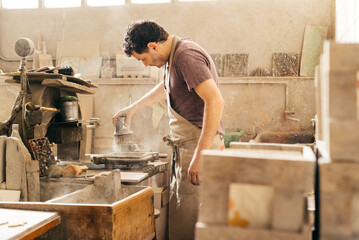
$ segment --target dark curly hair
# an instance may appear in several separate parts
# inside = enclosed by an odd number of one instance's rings
[[[168,32],[164,30],[165,29],[153,21],[149,20],[142,20],[140,21],[132,22],[127,28],[124,37],[123,47],[123,51],[129,58],[132,54],[132,50],[139,54],[147,51],[147,44],[150,42],[162,42],[167,40],[168,36]]]

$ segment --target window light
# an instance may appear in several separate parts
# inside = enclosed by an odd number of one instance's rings
[[[170,0],[131,0],[131,3],[136,4],[149,4],[164,3],[169,3],[172,1]]]
[[[116,6],[123,5],[125,4],[125,0],[87,0],[87,6],[95,7],[98,6]]]
[[[3,8],[14,9],[27,9],[38,8],[38,0],[2,0],[2,6]]]
[[[44,7],[47,8],[58,8],[81,7],[81,0],[44,0]]]

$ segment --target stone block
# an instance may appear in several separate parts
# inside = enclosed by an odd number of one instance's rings
[[[243,227],[265,229],[270,229],[273,211],[273,203],[275,188],[269,185],[242,184],[244,183],[231,183],[229,191],[228,216],[228,225],[230,226]]]
[[[336,72],[356,72],[359,68],[359,44],[338,43],[333,41],[325,41],[323,47],[323,56],[326,60],[325,61],[325,71]]]
[[[20,201],[27,201],[28,197],[27,187],[26,164],[27,161],[32,161],[30,154],[27,149],[19,138],[9,137],[6,143],[6,185],[7,189],[12,190],[21,190]]]
[[[27,161],[25,164],[26,168],[26,172],[29,173],[39,172],[39,162],[36,160],[30,160],[32,161]]]
[[[304,193],[299,191],[285,190],[281,190],[277,189],[274,195],[273,208],[272,228],[273,230],[295,232],[300,232],[303,226],[304,222],[304,218],[306,210],[305,207],[306,206],[305,201],[306,199]]]
[[[315,75],[314,82],[315,86],[316,106],[316,118],[315,133],[315,137],[317,141],[319,140],[323,140],[323,136],[322,132],[323,124],[322,120],[323,116],[322,114],[321,97],[321,84],[320,71],[319,66],[316,66],[315,71]]]
[[[20,199],[20,191],[16,190],[0,190],[0,201],[9,202],[18,202]]]
[[[349,193],[331,193],[321,192],[320,203],[320,235],[324,237],[334,237],[338,239],[348,238],[353,236],[352,221],[351,223],[352,215],[352,195]]]
[[[301,233],[293,233],[282,231],[278,231],[258,229],[249,229],[238,227],[231,227],[220,225],[208,224],[200,222],[197,222],[196,227],[195,239],[198,240],[311,240],[311,233],[308,226],[303,227]]]
[[[39,172],[37,171],[34,172],[27,172],[26,177],[27,175],[27,187],[28,197],[28,201],[33,202],[40,202],[40,185]]]
[[[201,222],[217,224],[227,224],[228,220],[229,184],[225,183],[217,182],[213,182],[209,183],[202,179],[201,184],[199,200],[201,203],[199,207],[198,221]]]
[[[331,119],[340,119],[347,120],[351,119],[353,120],[357,119],[357,105],[356,80],[356,73],[354,72],[344,73],[337,72],[333,73],[328,74],[329,79],[322,84],[329,84],[328,88],[329,92],[324,92],[324,97],[323,101],[328,101],[328,115],[323,117],[328,117]]]
[[[6,165],[6,141],[7,137],[5,136],[0,136],[0,184],[5,181]]]
[[[326,193],[359,193],[359,164],[355,163],[335,162],[331,162],[325,158],[319,158],[320,184],[320,191]]]
[[[120,197],[121,183],[121,173],[119,169],[116,169],[110,172],[105,172],[101,174],[95,176],[94,185],[94,187],[100,190],[105,186],[109,190],[103,191],[104,197],[108,197],[109,198],[111,194],[113,198],[118,198]]]
[[[280,189],[289,189],[301,191],[313,191],[315,158],[314,154],[306,151],[304,155],[296,154],[281,154],[280,152],[274,153],[251,151],[242,152],[237,150],[227,150],[223,151],[209,150],[204,150],[201,155],[202,182],[213,183],[213,182],[232,183],[242,183],[270,185]]]
[[[351,213],[352,211],[352,226],[354,238],[357,239],[359,238],[359,192],[358,192],[354,194],[353,193],[352,200],[352,208]]]
[[[323,56],[321,56],[320,61],[319,73],[320,91],[321,112],[322,118],[321,122],[322,126],[322,140],[327,139],[329,132],[324,130],[329,128],[329,102],[328,98],[329,94],[329,71],[324,71],[326,70],[325,66],[327,58],[326,60]]]
[[[328,144],[328,149],[330,157],[333,162],[354,162],[359,163],[359,121],[355,120],[329,120],[329,129],[323,129],[330,133],[326,135],[329,139],[324,139]]]

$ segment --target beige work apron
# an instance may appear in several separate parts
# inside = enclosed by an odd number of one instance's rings
[[[170,105],[169,86],[170,73],[174,51],[179,38],[175,36],[174,37],[171,48],[171,51],[168,63],[165,67],[165,79],[164,79],[167,98],[168,111],[170,131],[170,135],[163,138],[173,149],[171,173],[170,193],[169,212],[169,240],[180,240],[178,239],[189,240],[194,239],[195,224],[197,220],[199,186],[192,185],[188,179],[188,169],[196,148],[201,133],[201,129],[191,123],[176,112]],[[219,149],[224,144],[222,135],[217,134],[212,144],[211,149]]]

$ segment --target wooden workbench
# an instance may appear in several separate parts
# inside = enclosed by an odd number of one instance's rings
[[[61,218],[57,212],[48,212],[36,211],[22,210],[8,209],[0,208],[0,219],[1,223],[8,222],[0,225],[0,233],[1,239],[23,239],[21,240],[29,239],[33,239],[41,235],[59,224]],[[25,222],[24,226],[10,227],[9,228],[9,224],[18,223],[21,222]]]

